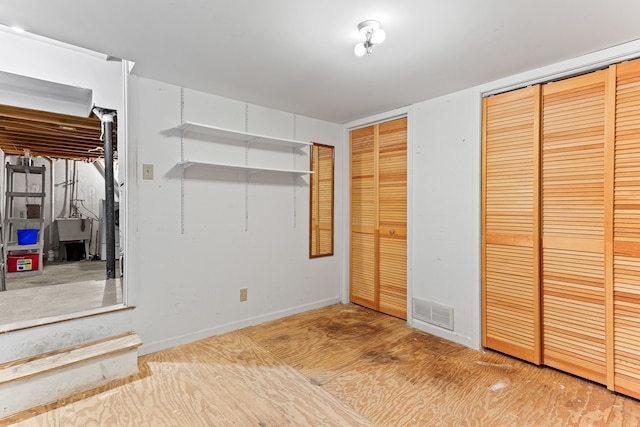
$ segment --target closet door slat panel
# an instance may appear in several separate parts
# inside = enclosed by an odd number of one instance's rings
[[[543,363],[601,383],[606,383],[607,362],[606,357],[605,290],[605,151],[606,93],[607,71],[602,71],[543,86],[541,174],[542,178],[542,219]]]
[[[379,158],[378,163],[379,203],[379,310],[403,319],[407,318],[407,179],[407,119],[403,118],[378,124],[378,140]]]
[[[614,193],[614,268],[614,380],[615,390],[640,399],[640,162],[640,59],[616,65],[616,103]]]
[[[538,277],[539,263],[538,187],[539,113],[539,87],[531,87],[483,99],[483,187],[482,228],[483,328],[483,345],[535,363],[540,363],[539,306]]]
[[[376,239],[377,225],[376,163],[375,159],[376,155],[374,132],[373,126],[351,131],[351,236],[350,243],[351,247],[350,276],[350,300],[358,304],[378,310],[377,285],[377,261],[375,255],[377,251]]]

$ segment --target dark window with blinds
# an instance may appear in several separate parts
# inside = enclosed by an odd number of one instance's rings
[[[334,215],[333,203],[334,193],[334,146],[314,143],[311,147],[311,160],[310,191],[310,258],[333,255]]]

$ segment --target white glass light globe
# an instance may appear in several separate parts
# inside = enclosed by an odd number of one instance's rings
[[[354,52],[356,56],[363,56],[366,52],[366,48],[363,43],[358,43],[354,48]]]
[[[379,44],[383,42],[386,38],[386,34],[384,30],[383,29],[379,29],[374,32],[372,36],[371,41],[373,44]]]

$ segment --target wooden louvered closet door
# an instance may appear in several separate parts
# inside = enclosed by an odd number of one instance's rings
[[[614,358],[613,374],[615,390],[640,399],[640,59],[611,67],[616,76],[615,164],[614,175],[614,242],[613,246],[614,258],[613,266],[614,332],[613,336]]]
[[[605,171],[605,138],[607,70],[548,84],[543,86],[542,152],[542,252],[543,328],[543,363],[556,368],[602,383],[606,383],[605,286],[605,189],[607,175]]]
[[[540,87],[536,86],[486,98],[483,102],[483,235],[482,250],[483,306],[483,345],[518,357],[534,363],[540,363],[539,303],[539,239],[538,172]]]
[[[379,311],[398,317],[406,319],[407,291],[406,234],[407,202],[407,118],[378,124],[378,148],[379,152],[378,169],[378,199],[379,291]]]
[[[406,218],[407,200],[406,191],[407,119],[403,118],[351,131],[351,279],[350,294],[352,302],[398,317],[406,319]]]
[[[355,303],[377,310],[379,302],[379,293],[377,271],[377,188],[377,137],[374,133],[374,126],[363,128],[351,131],[351,207],[350,300]]]
[[[611,66],[607,69],[542,86],[540,150],[538,163],[530,173],[540,173],[539,196],[541,247],[538,278],[541,296],[540,319],[532,324],[539,332],[531,334],[522,318],[528,318],[521,299],[528,282],[536,286],[535,237],[532,253],[528,242],[530,220],[534,237],[537,216],[525,214],[536,202],[535,183],[531,191],[526,138],[514,135],[528,132],[535,117],[526,118],[525,98],[538,89],[530,88],[489,98],[484,101],[483,130],[483,345],[526,359],[526,351],[536,347],[536,334],[541,334],[542,363],[605,384],[612,389],[640,399],[640,63],[639,59]]]

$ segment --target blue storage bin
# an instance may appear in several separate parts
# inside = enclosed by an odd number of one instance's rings
[[[36,244],[38,241],[38,235],[39,229],[17,229],[18,245],[27,245]]]

